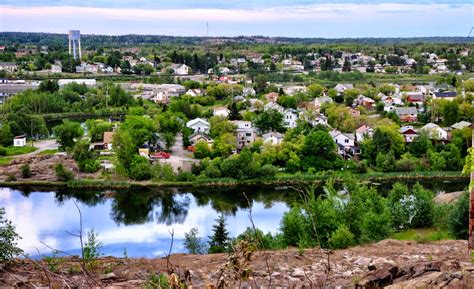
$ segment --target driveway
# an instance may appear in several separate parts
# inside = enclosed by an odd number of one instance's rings
[[[11,157],[13,158],[24,157],[28,157],[36,155],[46,150],[49,150],[58,149],[58,145],[56,142],[56,140],[44,140],[40,141],[37,141],[33,143],[33,146],[37,148],[37,150],[33,152],[25,154],[17,155]]]

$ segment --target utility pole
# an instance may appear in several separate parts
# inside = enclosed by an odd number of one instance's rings
[[[473,171],[474,165],[473,153],[472,152],[469,154],[471,158],[471,167],[467,169],[470,171],[470,187],[469,185],[470,193],[470,197],[469,218],[469,234],[468,247],[470,253],[474,247],[474,238],[473,234],[474,230],[474,169]],[[472,136],[472,140],[471,149],[474,150],[474,123],[472,123],[471,126]]]

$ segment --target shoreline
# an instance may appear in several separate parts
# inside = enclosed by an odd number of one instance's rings
[[[205,179],[192,182],[174,181],[155,182],[151,181],[114,180],[98,179],[79,179],[66,182],[56,181],[31,180],[13,181],[1,181],[0,186],[12,188],[24,187],[76,189],[118,189],[141,188],[171,188],[176,187],[187,188],[209,188],[247,186],[280,186],[301,185],[320,184],[330,180],[337,182],[354,181],[361,183],[367,182],[394,181],[438,180],[455,181],[469,180],[469,176],[465,176],[458,172],[411,172],[407,173],[378,173],[356,174],[306,174],[284,175],[269,179],[256,179],[246,180],[224,179]]]

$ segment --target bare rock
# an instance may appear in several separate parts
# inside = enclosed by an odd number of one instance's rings
[[[100,275],[100,279],[104,281],[109,280],[113,280],[117,279],[117,277],[112,271],[111,273],[103,274]]]
[[[305,273],[303,269],[299,268],[296,268],[291,275],[293,277],[299,278],[300,277],[305,277]]]
[[[385,267],[369,273],[363,279],[358,282],[358,288],[380,288],[392,284],[392,283],[400,269],[396,266],[387,265]]]

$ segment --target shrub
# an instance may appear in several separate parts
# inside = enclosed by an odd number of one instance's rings
[[[4,216],[5,212],[4,208],[0,208],[0,263],[7,262],[11,260],[15,257],[23,253],[21,249],[17,247],[17,241],[22,238],[17,234],[15,230],[15,226],[8,220]]]
[[[83,259],[85,265],[88,270],[94,270],[97,264],[97,259],[101,256],[101,252],[100,251],[103,245],[103,243],[97,240],[98,234],[95,233],[93,229],[87,233],[87,240],[85,244],[84,243],[83,256],[82,255]]]
[[[206,252],[206,245],[198,235],[198,233],[199,233],[197,228],[193,228],[187,233],[185,233],[185,236],[184,245],[188,252],[188,253],[193,254],[205,254]]]
[[[277,174],[278,170],[278,168],[272,165],[268,164],[264,165],[260,168],[260,175],[263,177],[273,177]]]
[[[153,178],[153,180],[158,181],[174,181],[176,177],[172,168],[170,164],[165,164],[155,163],[151,168],[151,174]]]
[[[7,155],[7,151],[6,148],[2,147],[0,147],[0,156],[6,156]]]
[[[354,245],[355,243],[355,239],[354,235],[349,229],[346,225],[340,225],[337,229],[336,231],[332,232],[329,242],[331,248],[336,249],[344,249]]]
[[[83,163],[83,169],[82,171],[86,173],[93,173],[97,172],[100,168],[100,164],[99,161],[90,159],[89,160],[85,160]]]
[[[454,237],[460,239],[468,239],[469,215],[469,192],[465,191],[458,200],[457,200],[448,216],[448,226],[449,230]]]
[[[57,179],[60,181],[66,182],[72,180],[74,177],[74,175],[72,171],[64,167],[62,163],[59,163],[54,167]]]
[[[135,156],[130,166],[129,171],[129,177],[135,180],[149,180],[151,177],[151,167],[148,160],[146,158],[139,156]]]
[[[190,172],[184,171],[182,171],[178,173],[176,177],[176,180],[182,182],[191,182],[195,180],[196,178],[197,177]]]
[[[25,164],[21,166],[20,171],[21,169],[21,174],[23,178],[30,178],[32,175],[29,164]]]
[[[283,234],[283,239],[284,243],[288,246],[297,246],[302,236],[308,232],[306,223],[306,219],[303,215],[301,209],[297,207],[293,207],[290,211],[285,213],[281,221],[280,228]]]

